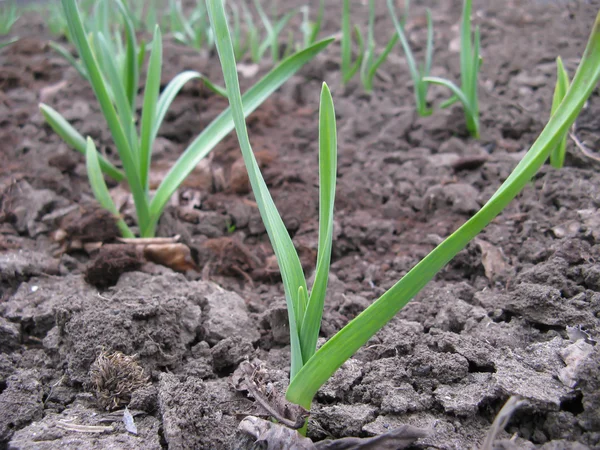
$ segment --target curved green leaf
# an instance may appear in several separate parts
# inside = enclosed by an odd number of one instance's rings
[[[66,121],[59,113],[49,106],[41,103],[39,107],[45,119],[52,129],[64,140],[66,144],[78,151],[84,155],[86,154],[86,139]],[[125,179],[125,174],[99,154],[99,163],[102,171],[116,181],[119,182]]]

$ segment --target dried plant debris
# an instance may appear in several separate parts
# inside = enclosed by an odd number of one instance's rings
[[[164,238],[160,237],[150,238],[122,238],[118,241],[133,246],[149,261],[166,266],[177,272],[185,272],[191,270],[197,270],[197,266],[196,262],[193,258],[190,248],[185,244],[179,242],[181,237],[177,235],[171,238]]]
[[[297,431],[275,423],[253,416],[248,416],[241,421],[238,427],[238,431],[234,448],[239,449],[261,449],[268,450],[283,449],[306,450],[314,450],[315,446],[311,440],[300,435]]]
[[[111,353],[102,351],[92,365],[90,371],[90,383],[99,404],[104,410],[113,410],[124,406],[128,404],[134,391],[149,384],[149,377],[145,374],[143,368],[139,365],[136,356],[128,356],[118,351]]]
[[[386,449],[393,450],[405,448],[420,438],[426,437],[430,432],[408,425],[404,425],[378,436],[363,438],[352,437],[334,440],[327,440],[315,443],[299,434],[296,430],[304,426],[309,414],[305,409],[286,400],[284,396],[269,380],[269,373],[264,368],[260,360],[255,359],[251,362],[243,362],[234,373],[231,380],[233,387],[239,391],[247,391],[267,414],[279,423],[276,423],[252,416],[246,417],[239,423],[236,449],[251,448],[273,449],[322,450],[365,450]]]
[[[267,450],[283,449],[306,450],[398,450],[406,448],[419,439],[428,436],[428,431],[408,425],[404,425],[381,435],[367,438],[360,438],[352,437],[333,440],[326,440],[314,443],[309,439],[302,436],[296,431],[276,423],[252,416],[248,416],[241,421],[238,427],[238,434],[235,449],[254,449],[259,448]]]
[[[417,440],[429,436],[429,431],[409,425],[403,425],[380,435],[367,438],[363,438],[351,437],[334,440],[324,440],[315,444],[316,450],[400,450],[408,447]]]
[[[255,360],[251,362],[246,361],[241,363],[237,370],[233,373],[231,381],[234,388],[239,391],[247,391],[249,396],[253,397],[256,401],[266,413],[266,415],[270,416],[286,426],[294,429],[298,429],[302,427],[308,417],[308,411],[298,405],[288,402],[285,398],[284,394],[274,387],[274,386],[269,380],[268,372],[264,369],[260,360]]]
[[[498,413],[490,428],[483,445],[482,444],[481,450],[491,450],[495,448],[493,444],[500,432],[505,428],[514,412],[520,407],[527,403],[518,396],[511,396]]]

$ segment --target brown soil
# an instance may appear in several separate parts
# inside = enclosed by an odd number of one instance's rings
[[[232,449],[238,423],[257,406],[230,385],[228,378],[244,359],[260,357],[278,389],[285,389],[289,360],[286,312],[276,262],[244,175],[235,135],[227,137],[181,188],[159,225],[159,236],[179,235],[190,248],[194,268],[183,275],[118,250],[116,245],[100,259],[85,252],[86,243],[114,238],[115,233],[94,207],[82,156],[67,148],[45,124],[36,104],[48,102],[113,157],[110,137],[89,88],[69,66],[51,51],[39,18],[31,14],[20,20],[13,34],[27,37],[0,52],[0,403],[0,448],[29,449],[73,448]],[[526,400],[497,439],[495,448],[566,449],[600,448],[600,327],[600,169],[570,142],[566,167],[558,171],[545,166],[516,200],[413,301],[319,391],[312,409],[308,434],[314,441],[349,436],[369,437],[406,424],[430,431],[407,448],[477,449],[506,398],[518,394]],[[528,149],[548,118],[555,76],[555,57],[560,54],[572,75],[598,9],[597,1],[475,1],[474,16],[481,29],[484,63],[480,79],[481,141],[468,138],[459,106],[423,119],[415,115],[410,77],[399,46],[379,72],[372,95],[365,94],[357,81],[340,88],[339,45],[332,45],[267,101],[248,121],[253,148],[260,153],[265,177],[308,273],[314,268],[318,227],[317,140],[318,93],[323,79],[332,87],[338,120],[339,170],[332,272],[322,329],[324,339],[331,336],[388,288],[487,200]],[[198,84],[190,84],[176,100],[159,135],[154,160],[158,180],[187,144],[226,104]],[[461,1],[431,2],[435,31],[434,74],[458,79],[457,36]],[[99,356],[120,352],[141,380],[112,403],[92,378]],[[196,69],[219,81],[218,59],[169,43],[165,45],[165,83],[183,69]],[[577,122],[577,135],[591,148],[598,148],[600,101],[596,90]],[[139,434],[126,433],[121,413],[104,411],[94,393],[104,399],[102,404],[128,404]],[[416,4],[408,27],[420,57],[422,52],[424,7]],[[339,31],[339,2],[328,2],[324,34]],[[383,1],[378,2],[378,42],[392,33]],[[433,87],[429,97],[438,104],[448,93]],[[113,194],[127,201],[126,191],[113,185]],[[83,431],[76,426],[106,427],[102,432]],[[242,78],[243,88],[255,81]]]

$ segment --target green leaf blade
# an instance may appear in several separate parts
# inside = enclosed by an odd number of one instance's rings
[[[151,163],[152,148],[155,136],[154,131],[158,98],[160,88],[162,61],[162,37],[158,25],[156,25],[153,36],[150,60],[148,70],[144,95],[140,133],[140,182],[147,193],[149,186],[149,174]]]
[[[246,127],[244,111],[237,73],[232,44],[222,0],[206,0],[212,25],[215,32],[217,48],[219,54],[235,127],[252,188],[262,217],[277,258],[283,279],[288,307],[292,349],[292,371],[294,375],[299,371],[303,364],[300,346],[298,325],[303,313],[300,309],[299,292],[306,291],[306,283],[299,259],[288,232],[277,210],[262,176],[250,144]]]
[[[315,351],[320,329],[330,266],[333,236],[334,216],[334,209],[337,169],[337,137],[335,111],[332,97],[328,86],[324,83],[322,88],[319,115],[319,189],[320,193],[319,212],[319,230],[317,264],[314,282],[302,324],[300,337],[303,360],[308,361]]]
[[[92,140],[88,137],[86,144],[86,166],[89,182],[94,196],[103,208],[111,212],[114,216],[118,217],[119,213],[111,197],[104,179],[100,166],[96,148]],[[133,238],[134,235],[124,221],[119,218],[117,224],[123,236],[127,238]]]
[[[562,62],[560,55],[557,59],[557,81],[555,87],[551,109],[551,116],[557,110],[565,95],[569,87],[569,79],[568,74]],[[550,155],[550,162],[553,168],[559,169],[563,167],[566,153],[567,137],[566,133],[563,138],[557,146],[553,150]]]

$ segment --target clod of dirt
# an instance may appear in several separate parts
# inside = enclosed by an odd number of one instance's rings
[[[0,298],[3,298],[9,288],[14,288],[20,283],[33,277],[45,275],[58,275],[60,272],[60,262],[45,253],[21,248],[18,252],[0,253]]]
[[[34,370],[20,370],[6,379],[6,387],[0,395],[0,447],[4,447],[12,436],[15,430],[21,428],[33,420],[38,420],[42,418],[44,406],[42,401],[44,393],[43,386],[38,372]]]
[[[0,311],[6,319],[20,325],[27,333],[43,341],[45,347],[55,355],[59,364],[66,367],[71,380],[80,383],[89,382],[88,371],[101,349],[139,355],[140,363],[149,373],[167,367],[171,370],[183,369],[190,352],[189,347],[204,339],[214,345],[226,337],[252,343],[259,341],[260,335],[255,323],[251,319],[245,302],[239,295],[224,290],[213,284],[200,281],[190,282],[180,275],[170,274],[154,276],[138,272],[123,274],[117,285],[100,294],[77,275],[66,276],[60,284],[52,279],[42,278],[23,283],[14,295],[0,306]],[[211,355],[208,351],[202,371],[205,377],[213,377]]]
[[[231,168],[231,172],[229,180],[229,191],[239,194],[247,194],[250,190],[250,184],[249,179],[244,161],[240,156],[233,164]],[[255,157],[261,170],[266,166],[273,162],[276,156],[271,150],[259,150],[255,152]]]
[[[10,322],[4,318],[0,317],[0,352],[6,353],[10,353],[15,350],[19,348],[21,339],[21,332],[20,327],[16,324]]]
[[[245,339],[235,336],[237,337],[229,337],[220,341],[211,349],[214,371],[217,373],[221,373],[224,371],[233,369],[235,367],[241,362],[252,355],[254,348],[251,342]]]
[[[262,314],[262,321],[264,326],[271,332],[269,341],[275,344],[286,345],[290,343],[289,326],[287,307],[286,307],[285,302],[279,302],[269,307],[269,309]]]
[[[189,376],[182,380],[173,374],[161,373],[159,380],[159,406],[162,419],[164,436],[169,448],[177,450],[191,449],[206,450],[231,448],[234,436],[232,432],[237,426],[239,420],[235,414],[243,412],[247,407],[247,401],[233,391],[225,379],[204,381],[193,376]]]
[[[204,336],[207,342],[213,345],[217,344],[220,340],[230,337],[237,336],[245,339],[251,342],[256,342],[260,338],[260,334],[248,314],[246,306],[243,299],[235,293],[229,292],[222,289],[215,285],[212,285],[215,289],[205,297],[207,302],[204,310],[208,318],[203,323]]]
[[[434,213],[439,213],[439,210],[449,207],[451,211],[462,214],[470,215],[479,210],[480,206],[477,200],[479,193],[476,188],[468,184],[462,183],[457,183],[444,186],[440,185],[433,186],[427,190],[424,197],[427,211]]]
[[[377,410],[375,406],[364,404],[356,403],[351,405],[340,404],[329,406],[323,406],[313,411],[311,419],[320,424],[323,417],[327,417],[327,426],[324,430],[331,436],[359,436],[362,432],[362,427],[375,419]]]
[[[125,406],[130,402],[132,393],[137,390],[149,384],[149,378],[142,368],[139,364],[136,357],[126,355],[120,352],[116,352],[110,353],[102,351],[92,365],[90,369],[90,386],[94,392],[99,405],[106,410],[113,410]]]
[[[78,241],[82,243],[91,242],[110,242],[121,235],[116,223],[116,217],[110,212],[96,204],[92,205],[88,205],[85,209],[81,208],[66,216],[61,223],[61,227],[66,233],[68,238],[71,242]]]
[[[85,280],[92,285],[102,289],[115,285],[123,273],[138,270],[142,264],[142,259],[135,247],[129,245],[111,244],[101,246],[93,260],[88,264],[85,274]]]
[[[583,412],[577,417],[580,424],[585,430],[595,431],[591,433],[589,445],[593,447],[600,445],[600,436],[597,434],[600,429],[600,380],[598,376],[600,372],[600,348],[597,344],[591,353],[582,363],[578,371],[578,386],[581,390],[584,396],[583,401]]]
[[[12,189],[12,195],[9,203],[15,205],[11,212],[15,215],[15,221],[14,225],[18,232],[22,234],[27,233],[30,237],[34,237],[41,233],[48,231],[48,227],[39,221],[43,215],[47,214],[53,209],[67,206],[69,202],[66,198],[59,196],[55,192],[48,189],[34,189],[26,180],[20,180]]]

